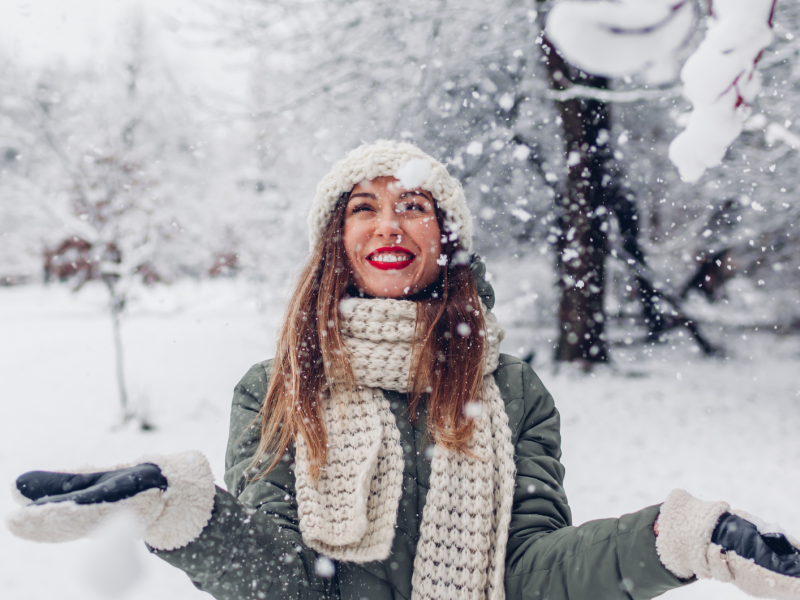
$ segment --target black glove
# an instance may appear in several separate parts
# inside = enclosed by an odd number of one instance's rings
[[[758,519],[740,511],[732,510],[727,503],[701,501],[682,490],[673,490],[662,507],[659,514],[656,547],[661,561],[670,572],[683,580],[694,577],[711,578],[732,583],[750,595],[767,598],[800,600],[800,544],[786,535],[759,531]]]
[[[59,502],[70,501],[80,504],[91,504],[103,502],[115,502],[132,497],[143,491],[154,488],[164,491],[168,488],[168,484],[159,467],[151,462],[108,472],[78,474],[41,471],[35,471],[23,474],[16,480],[16,488],[22,495],[36,505]]]
[[[756,525],[739,516],[726,512],[720,518],[711,538],[711,542],[720,546],[727,552],[732,551],[741,557],[752,561],[757,565],[779,574],[794,577],[800,577],[800,550],[792,545],[784,534],[776,533],[760,533]]]
[[[137,463],[107,470],[92,470],[82,473],[30,472],[18,477],[14,490],[26,506],[8,516],[7,525],[16,536],[35,541],[62,542],[85,537],[114,515],[126,511],[132,514],[141,527],[143,539],[156,549],[170,550],[184,546],[197,537],[210,519],[214,504],[215,493],[214,478],[207,461],[200,452],[190,451],[166,456],[152,456]]]

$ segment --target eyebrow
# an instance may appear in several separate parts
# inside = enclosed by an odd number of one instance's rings
[[[403,196],[410,195],[422,196],[430,201],[433,199],[426,194],[420,191],[414,190],[410,190],[405,192],[399,196],[402,198]]]
[[[413,190],[409,190],[404,192],[400,196],[401,198],[407,195],[414,195],[423,197],[430,201],[433,201],[433,199],[422,191]],[[348,200],[359,197],[363,197],[375,200],[377,200],[376,195],[368,192],[358,192],[360,193],[351,194],[348,199]]]

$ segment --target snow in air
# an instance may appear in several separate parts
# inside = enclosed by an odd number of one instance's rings
[[[408,161],[397,170],[396,177],[404,188],[409,189],[413,189],[422,186],[431,174],[431,164],[427,159],[416,158]]]

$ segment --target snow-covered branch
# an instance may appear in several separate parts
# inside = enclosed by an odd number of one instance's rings
[[[560,0],[548,13],[545,26],[547,36],[568,62],[589,73],[613,78],[641,72],[651,81],[667,81],[674,78],[677,73],[676,51],[684,45],[693,32],[696,19],[695,3],[688,0],[622,0],[610,1]]]
[[[676,97],[682,95],[682,86],[676,86],[665,88],[621,90],[607,90],[578,85],[571,85],[564,90],[548,90],[544,93],[547,99],[561,102],[579,98],[597,100],[602,102],[629,103],[650,100]]]
[[[760,80],[756,68],[761,54],[773,39],[772,23],[776,0],[715,0],[709,3],[710,14],[707,20],[707,33],[697,49],[689,58],[681,71],[683,94],[694,106],[686,128],[670,145],[669,156],[685,182],[696,182],[707,169],[720,163],[727,149],[742,131],[742,125],[748,114],[747,105],[753,102],[760,89]],[[663,80],[670,78],[670,65],[676,65],[676,51],[683,47],[693,31],[696,19],[696,3],[685,0],[628,0],[610,1],[560,0],[548,13],[546,23],[546,35],[570,63],[589,73],[609,77],[620,77],[639,73],[650,79]],[[603,99],[595,94],[596,100],[625,101],[611,95]],[[628,92],[633,99],[641,99],[643,92],[639,95]]]
[[[760,78],[755,70],[763,49],[773,40],[772,19],[776,0],[715,0],[709,21],[707,34],[695,53],[688,59],[681,73],[685,97],[693,103],[693,110],[686,129],[675,138],[670,147],[669,156],[678,169],[683,181],[696,182],[707,169],[720,163],[728,147],[741,133],[744,121],[748,115],[747,104],[752,103],[760,89]]]

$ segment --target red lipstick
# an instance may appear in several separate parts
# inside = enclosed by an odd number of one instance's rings
[[[415,255],[405,248],[398,246],[391,247],[382,247],[375,250],[366,258],[367,262],[372,266],[380,270],[400,270],[405,268],[411,264],[415,259]],[[409,258],[405,259],[400,259],[393,262],[378,261],[370,258],[379,253],[400,253],[408,255]]]

